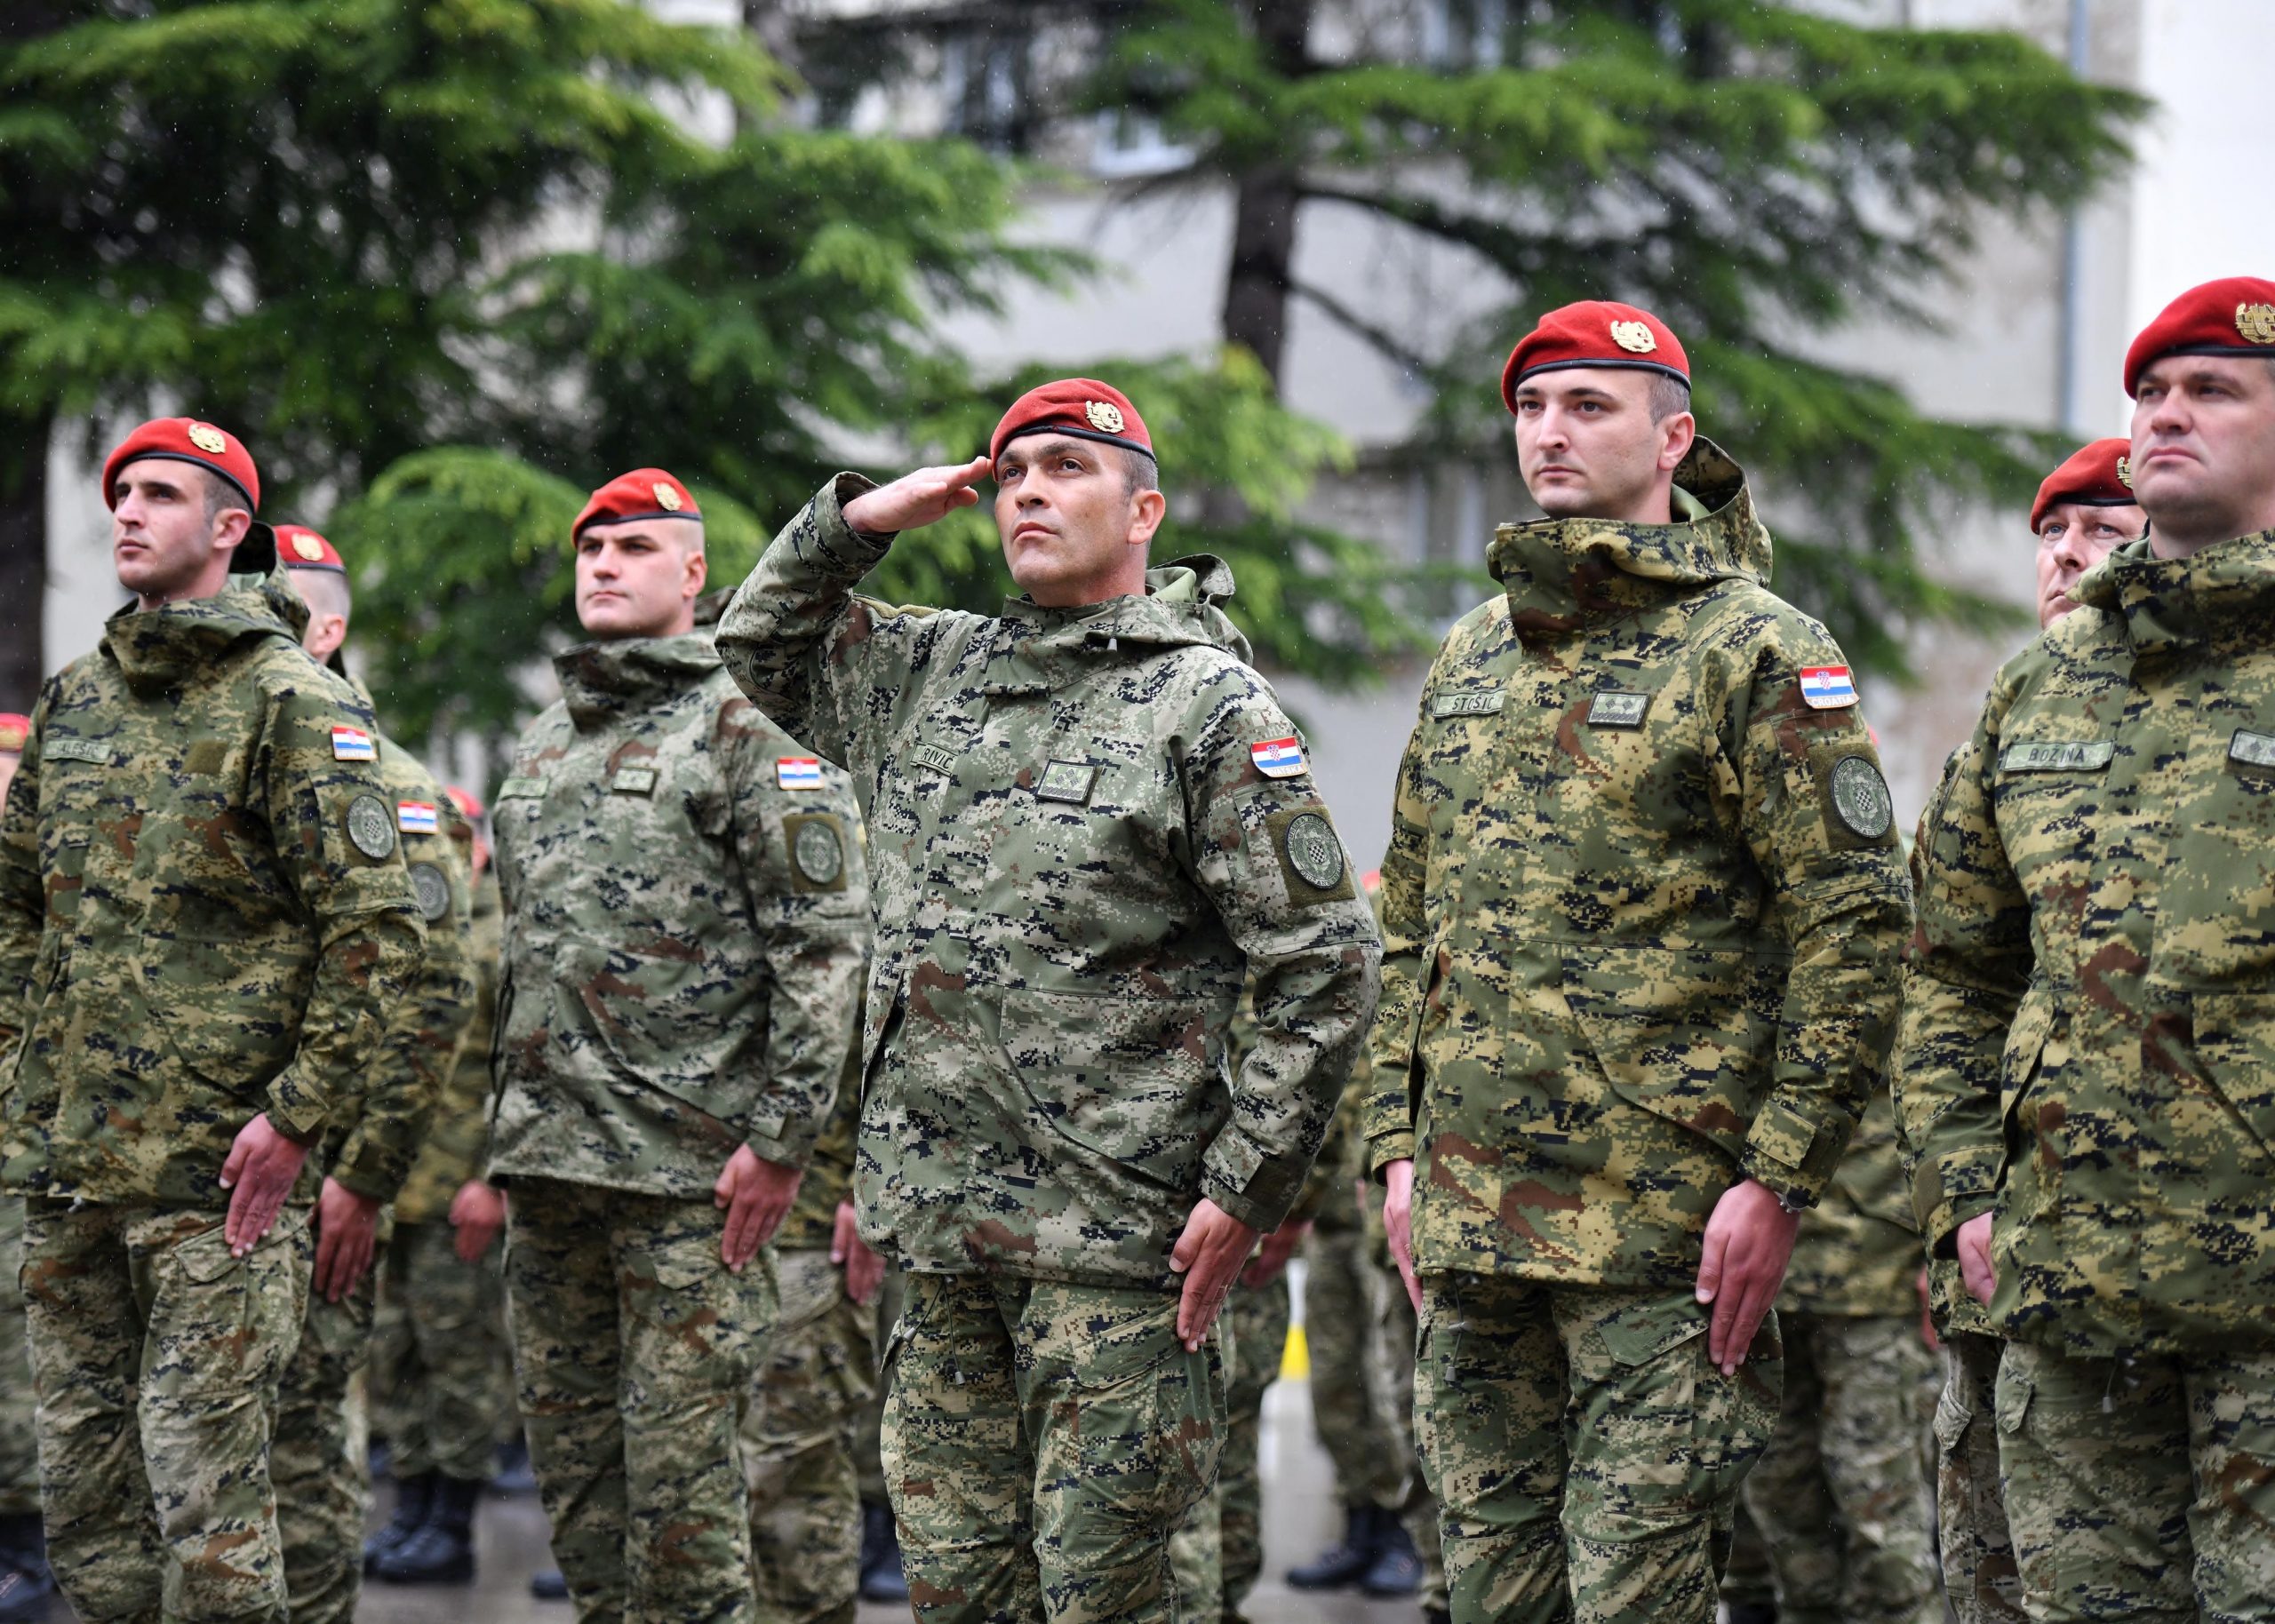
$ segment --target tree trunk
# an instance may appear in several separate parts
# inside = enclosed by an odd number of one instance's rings
[[[1293,167],[1275,163],[1237,175],[1234,227],[1223,322],[1225,338],[1251,349],[1276,386],[1281,378],[1298,206],[1297,176]],[[1305,68],[1307,37],[1317,0],[1245,0],[1244,11],[1273,68],[1283,76],[1298,77]]]
[[[32,419],[0,413],[0,711],[29,712],[44,675],[43,622],[46,581],[46,467],[52,418],[44,415]]]

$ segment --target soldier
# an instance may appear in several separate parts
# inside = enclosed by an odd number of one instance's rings
[[[383,734],[373,735],[377,765],[427,930],[421,970],[355,1108],[329,1127],[316,1158],[326,1173],[316,1208],[315,1270],[301,1336],[283,1373],[270,1471],[276,1495],[293,1624],[349,1624],[359,1596],[370,1485],[352,1394],[372,1344],[375,1290],[370,1263],[387,1240],[388,1205],[407,1175],[472,1010],[470,954],[471,876],[457,847],[471,844],[471,832],[418,759]],[[341,655],[352,608],[345,562],[328,540],[305,526],[278,525],[275,533],[286,578],[310,610],[301,641],[311,657],[347,679]]]
[[[46,1563],[40,1517],[35,1404],[20,1279],[25,1204],[14,1195],[0,1195],[0,1624],[42,1619],[55,1586]],[[0,713],[0,806],[4,806],[30,730],[30,718],[20,713]]]
[[[478,1176],[486,1161],[491,1045],[496,1008],[501,908],[479,800],[456,785],[443,792],[472,830],[471,998],[468,1023],[418,1157],[394,1204],[394,1230],[383,1255],[371,1387],[385,1406],[399,1501],[391,1520],[365,1544],[366,1572],[387,1583],[467,1583],[475,1578],[473,1515],[490,1468],[500,1416],[512,1412],[511,1387],[497,1380],[506,1352],[502,1277],[493,1244],[505,1224],[504,1197]]]
[[[1502,380],[1526,484],[1548,517],[1499,529],[1488,559],[1506,593],[1457,624],[1437,658],[1400,775],[1383,889],[1386,972],[1375,1044],[1370,1164],[1385,1180],[1385,1222],[1421,1316],[1416,1402],[1425,1468],[1440,1509],[1453,1618],[1709,1620],[1739,1483],[1768,1440],[1777,1409],[1781,1358],[1771,1310],[1802,1211],[1823,1194],[1886,1051],[1907,909],[1892,806],[1847,667],[1824,631],[1768,592],[1770,546],[1736,465],[1694,431],[1684,352],[1658,318],[1627,305],[1590,301],[1552,312],[1513,351]]]
[[[1994,1384],[2003,1344],[1985,1309],[1965,1291],[1955,1257],[1932,1262],[1930,1303],[1945,1352],[1946,1381],[1934,1420],[1938,1457],[1937,1508],[1945,1597],[1962,1624],[2017,1624],[2025,1616],[1999,1478],[1998,1436],[1993,1420]],[[2115,546],[2139,540],[2148,524],[2130,490],[2129,440],[2110,437],[2085,446],[2048,475],[2039,490],[2030,518],[2037,543],[2037,608],[2041,631],[2079,607],[2069,594],[2081,577]],[[1915,886],[1924,896],[1929,878],[1919,866],[1934,832],[1923,822],[1914,856]],[[1966,755],[1961,750],[1946,770],[1954,772]]]
[[[555,659],[564,697],[525,728],[497,801],[493,832],[506,912],[490,1180],[507,1189],[507,1286],[522,1410],[557,1560],[579,1619],[752,1619],[750,1505],[737,1439],[777,1297],[764,1245],[788,1210],[848,1055],[868,927],[864,858],[851,799],[842,784],[735,691],[697,614],[706,570],[700,510],[676,478],[652,467],[619,476],[595,492],[572,526],[578,617],[591,640]]]
[[[745,692],[851,772],[869,820],[880,932],[866,1015],[864,1107],[855,1184],[863,1233],[911,1270],[886,1362],[885,1458],[915,1611],[924,1620],[1168,1619],[1180,1606],[1167,1554],[1171,1532],[1210,1485],[1225,1428],[1225,1377],[1209,1332],[1235,1276],[1300,1194],[1372,1003],[1378,947],[1340,841],[1310,779],[1302,747],[1219,606],[1233,591],[1229,569],[1202,556],[1148,572],[1145,552],[1165,513],[1151,440],[1134,406],[1103,382],[1070,378],[1027,393],[998,423],[987,456],[883,486],[841,474],[777,537],[722,623],[721,649]],[[972,504],[992,469],[996,523],[1019,595],[998,617],[893,609],[851,594],[896,537]],[[1223,1065],[1228,1022],[1252,974],[1258,1037],[1236,1076]]]
[[[2275,281],[2231,277],[2185,292],[2134,339],[2123,378],[2135,402],[2127,463],[2149,535],[2116,549],[2069,592],[2080,606],[2004,666],[1922,824],[1919,943],[1907,971],[1898,1105],[1918,1162],[1913,1197],[1935,1256],[1955,1261],[2006,1343],[1992,1401],[2008,1523],[2027,1615],[2033,1620],[2275,1619],[2275,1253],[2266,1196],[2275,1165],[2275,1096],[2268,1064],[2275,984],[2267,852],[2275,815]]]
[[[273,537],[255,521],[259,475],[237,438],[200,419],[145,423],[112,452],[102,473],[118,577],[136,602],[111,617],[98,651],[72,664],[44,686],[0,842],[0,1025],[18,1030],[0,1176],[28,1202],[24,1275],[36,1386],[46,1530],[59,1586],[81,1617],[284,1620],[287,1593],[267,1459],[282,1368],[299,1333],[309,1272],[310,1150],[355,1104],[420,960],[426,932],[362,699],[299,649],[307,609],[275,566]]]

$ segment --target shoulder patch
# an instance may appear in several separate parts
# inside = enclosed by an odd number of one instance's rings
[[[786,791],[818,790],[823,787],[823,779],[818,758],[778,757],[776,767],[778,787]]]
[[[1276,779],[1290,778],[1304,773],[1308,766],[1298,738],[1289,736],[1256,744],[1251,746],[1251,759],[1257,770],[1265,776]]]
[[[355,796],[347,808],[344,821],[348,839],[357,850],[373,861],[382,861],[394,853],[396,835],[395,822],[385,803],[376,795],[365,793]]]
[[[439,814],[435,805],[417,801],[398,801],[397,806],[397,826],[403,833],[433,834],[439,831]]]
[[[784,830],[791,866],[794,890],[802,893],[840,892],[846,889],[844,838],[838,818],[827,812],[794,814],[784,818]]]
[[[376,760],[376,747],[371,735],[365,730],[348,725],[334,725],[331,730],[331,748],[334,760],[352,761],[371,761]]]
[[[1879,841],[1889,833],[1895,822],[1892,797],[1880,771],[1868,757],[1848,754],[1834,761],[1828,775],[1827,785],[1832,811],[1848,832],[1864,842]]]
[[[1300,906],[1355,896],[1347,859],[1338,835],[1323,812],[1314,806],[1286,808],[1271,814],[1266,820],[1266,833],[1277,857],[1291,903]]]
[[[419,862],[410,864],[410,872],[415,895],[425,919],[431,924],[441,920],[449,911],[451,902],[450,883],[442,870],[432,863]]]
[[[546,788],[546,781],[542,776],[510,776],[504,780],[498,792],[497,799],[500,801],[515,799],[543,799]]]
[[[1800,691],[1805,703],[1812,708],[1822,710],[1843,708],[1856,704],[1857,697],[1850,669],[1845,665],[1803,668],[1799,674]]]

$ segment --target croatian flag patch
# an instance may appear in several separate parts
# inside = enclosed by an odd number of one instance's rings
[[[1823,710],[1846,707],[1856,704],[1857,697],[1849,667],[1843,665],[1802,669],[1800,673],[1800,690],[1805,703],[1812,708]]]
[[[411,801],[398,801],[398,824],[401,831],[407,833],[431,834],[438,832],[438,813],[435,805]]]
[[[1298,739],[1292,736],[1257,744],[1251,746],[1251,757],[1258,771],[1266,776],[1277,779],[1292,777],[1305,771],[1306,762]]]
[[[376,759],[375,746],[371,736],[363,730],[350,726],[334,726],[331,729],[331,745],[335,759],[339,760],[371,761]]]
[[[821,788],[823,784],[818,759],[783,757],[777,760],[778,786],[784,790],[814,790]]]

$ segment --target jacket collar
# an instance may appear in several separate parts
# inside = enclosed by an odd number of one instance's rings
[[[613,718],[660,707],[698,686],[722,665],[709,630],[700,630],[674,636],[595,641],[576,646],[555,657],[554,665],[572,719],[580,728],[596,727]]]
[[[1244,662],[1251,657],[1249,643],[1219,606],[1234,595],[1232,571],[1223,561],[1209,554],[1194,554],[1146,572],[1145,594],[1123,596],[1096,604],[1063,608],[1041,607],[1023,594],[1007,601],[996,631],[985,685],[991,696],[1045,692],[1066,687],[1104,662],[1119,662],[1177,647],[1201,646],[1224,649]]]
[[[131,602],[108,617],[99,648],[131,684],[138,687],[177,685],[195,679],[243,646],[276,637],[298,646],[308,621],[308,609],[292,590],[282,568],[272,563],[265,574],[230,575],[223,590],[212,597],[172,602],[152,610],[140,610]]]

